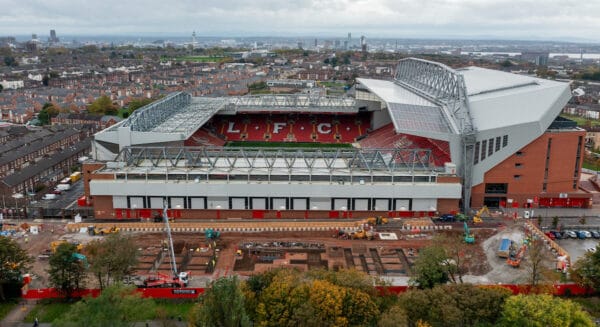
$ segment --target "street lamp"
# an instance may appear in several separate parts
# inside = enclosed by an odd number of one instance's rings
[[[20,217],[19,218],[18,211],[18,205],[17,200],[23,198],[23,194],[19,193],[16,193],[11,196],[15,199],[15,206],[14,215],[16,215],[18,221]]]

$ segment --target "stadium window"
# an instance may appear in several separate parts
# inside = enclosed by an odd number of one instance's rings
[[[486,183],[485,186],[485,193],[496,194],[505,194],[507,193],[508,185],[507,183]]]
[[[543,183],[542,192],[546,192],[547,190],[547,183]]]
[[[494,139],[492,138],[491,137],[488,141],[488,156],[491,156],[494,152]]]
[[[520,157],[524,155],[523,151],[518,151],[514,154],[519,157]]]
[[[487,141],[488,140],[483,140],[481,143],[481,161],[483,161],[486,157]]]
[[[515,180],[520,180],[522,175],[515,175],[513,176]]]
[[[515,168],[522,168],[523,164],[521,163],[515,163]]]
[[[502,142],[502,146],[503,148],[507,146],[508,142],[508,135],[504,135],[503,138]]]
[[[474,155],[474,164],[477,164],[479,161],[479,154],[480,146],[480,142],[476,142],[475,146]]]
[[[501,137],[496,137],[495,144],[495,152],[499,151],[501,147]]]

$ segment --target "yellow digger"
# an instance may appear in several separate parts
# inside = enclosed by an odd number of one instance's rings
[[[93,235],[105,235],[107,234],[118,233],[120,229],[118,227],[114,226],[110,227],[97,227],[99,228],[94,227],[93,230]]]
[[[366,221],[369,225],[373,226],[378,225],[383,225],[388,223],[388,218],[380,216],[376,217],[370,217],[366,219]]]
[[[476,213],[473,217],[473,223],[478,224],[478,223],[482,223],[483,221],[481,217],[482,215],[487,214],[488,216],[491,215],[489,210],[487,206],[483,206],[481,209],[476,212]]]

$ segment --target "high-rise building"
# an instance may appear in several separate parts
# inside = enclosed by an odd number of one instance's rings
[[[367,50],[367,45],[366,38],[363,34],[363,36],[361,36],[360,40],[361,46],[361,50],[362,52],[366,52]]]
[[[314,40],[314,47],[316,48],[318,44],[318,41],[316,37]]]
[[[59,38],[56,36],[56,32],[53,28],[51,31],[50,29],[50,34],[49,43],[57,43],[59,42]]]

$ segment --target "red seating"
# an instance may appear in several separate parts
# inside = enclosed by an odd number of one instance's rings
[[[285,142],[309,142],[332,143],[348,143],[355,142],[356,138],[364,134],[369,123],[368,115],[335,115],[281,114],[247,114],[232,116],[216,116],[207,124],[211,126],[217,126],[218,132],[224,135],[228,141],[262,141]]]
[[[222,146],[225,144],[225,140],[222,139],[207,130],[203,128],[200,128],[188,139],[184,141],[184,146]]]
[[[396,133],[393,124],[390,123],[372,132],[365,138],[359,142],[362,148],[388,148],[390,147],[401,148],[424,149],[431,150],[433,157],[433,163],[437,166],[443,166],[445,162],[451,162],[449,147],[448,141],[435,140],[428,138],[407,134]]]

